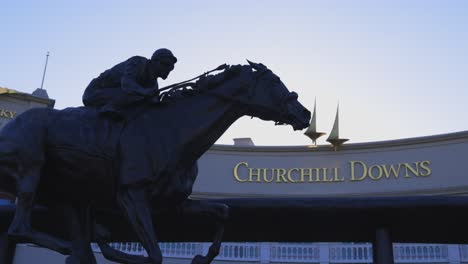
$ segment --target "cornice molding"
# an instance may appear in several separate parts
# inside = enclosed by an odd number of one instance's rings
[[[459,142],[468,142],[468,131],[464,131],[444,134],[402,139],[381,141],[360,143],[347,144],[340,147],[339,151],[334,151],[332,145],[306,146],[247,146],[225,145],[213,145],[208,152],[218,152],[216,151],[225,152],[308,152],[312,153],[317,152],[323,152],[340,153],[352,150],[388,149],[389,148],[402,147],[426,144],[437,144],[446,142],[447,144]]]

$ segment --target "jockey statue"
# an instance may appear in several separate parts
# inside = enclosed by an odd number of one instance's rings
[[[150,97],[154,101],[159,101],[159,88],[157,78],[166,79],[173,69],[177,59],[170,50],[162,48],[155,51],[150,59],[139,56],[135,56],[128,59],[101,73],[97,78],[93,79],[87,87],[83,95],[83,102],[85,106],[97,108],[102,115],[107,115],[115,117],[122,117],[122,109],[134,103],[140,102]]]

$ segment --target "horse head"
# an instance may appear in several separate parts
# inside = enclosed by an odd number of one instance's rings
[[[290,92],[280,79],[280,78],[276,75],[264,65],[260,63],[255,63],[248,61],[251,67],[255,70],[254,75],[255,81],[251,87],[249,93],[248,114],[262,119],[274,121],[279,124],[288,124],[292,126],[294,130],[300,130],[308,127],[311,115],[310,111],[303,106],[298,100],[298,95],[294,92]]]

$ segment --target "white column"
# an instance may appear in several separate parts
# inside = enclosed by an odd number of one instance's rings
[[[329,257],[329,247],[330,243],[318,243],[319,245],[319,263],[322,264],[327,264],[330,262]]]
[[[270,246],[271,246],[269,242],[261,242],[260,245],[260,263],[270,263],[270,253],[271,251]]]
[[[460,264],[461,260],[460,257],[460,246],[458,245],[449,244],[451,245],[447,245],[448,253],[448,260],[450,264]]]

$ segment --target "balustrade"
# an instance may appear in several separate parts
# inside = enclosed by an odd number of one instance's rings
[[[306,263],[319,262],[319,253],[320,249],[318,244],[308,243],[301,243],[297,244],[287,243],[276,243],[271,245],[270,250],[270,262],[300,262]]]
[[[448,254],[447,245],[431,244],[394,244],[394,256],[395,262],[400,263],[439,263],[448,262]]]
[[[269,247],[269,262],[312,263],[323,263],[325,259],[329,263],[372,263],[372,245],[369,243],[312,243],[268,243]],[[395,263],[449,263],[448,246],[441,244],[402,244],[396,243],[393,245]],[[216,260],[260,262],[261,243],[223,243],[220,252]],[[161,250],[164,257],[177,258],[192,258],[198,254],[205,254],[212,243],[194,243],[173,242],[169,243],[160,243]],[[128,243],[109,243],[111,247],[129,254],[142,255],[147,255],[140,243]],[[460,262],[468,262],[468,245],[459,245],[457,254],[460,254]],[[320,256],[321,247],[327,247],[328,256]],[[100,252],[99,248],[94,243],[92,247],[94,251]]]
[[[329,262],[332,263],[372,263],[372,245],[366,243],[364,244],[330,244],[329,249]]]
[[[220,254],[216,258],[216,260],[221,260],[242,261],[260,261],[260,243],[223,243],[221,249]],[[210,244],[204,243],[206,247],[204,248],[208,248]]]

